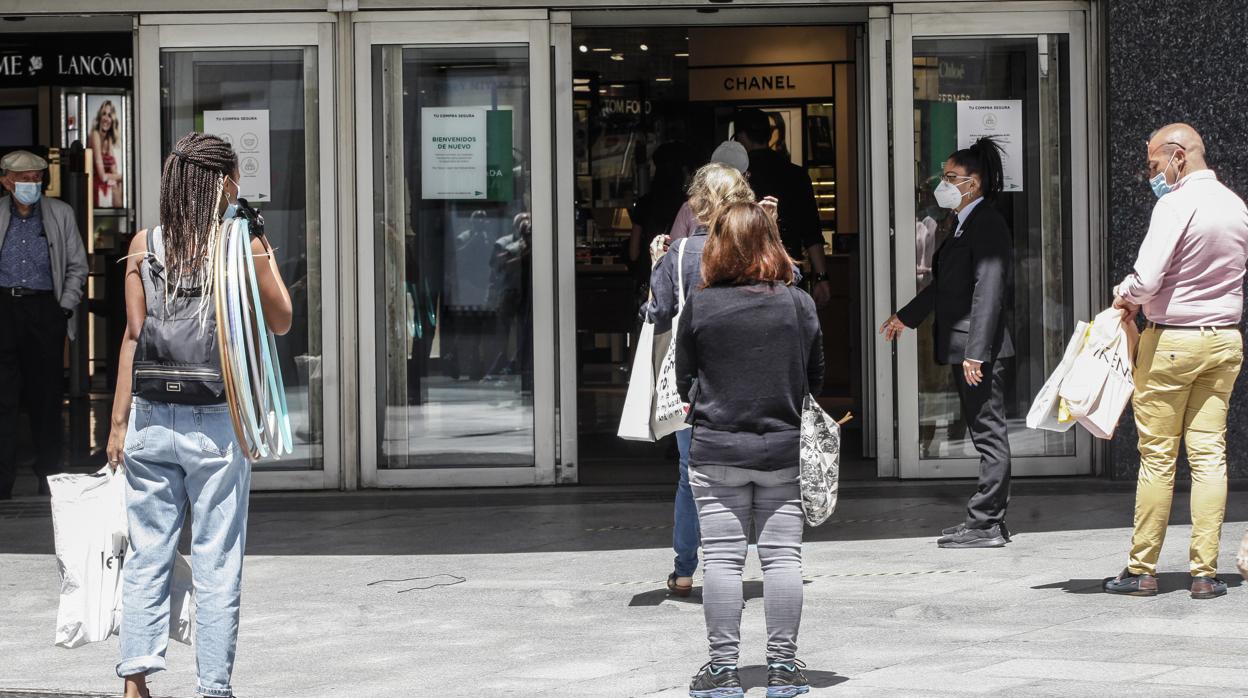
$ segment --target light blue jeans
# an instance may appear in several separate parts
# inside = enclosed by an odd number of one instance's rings
[[[697,509],[689,482],[689,456],[692,434],[692,428],[675,432],[679,455],[679,478],[674,507],[673,548],[675,552],[674,571],[678,577],[691,577],[698,567],[698,550],[701,542]]]
[[[175,556],[188,505],[192,516],[192,564],[196,602],[195,641],[200,695],[216,698],[232,698],[231,680],[239,624],[240,592],[251,469],[235,439],[227,405],[193,406],[151,402],[135,397],[124,447],[130,548],[123,570],[122,661],[116,666],[119,677],[163,671],[169,631],[170,592]]]

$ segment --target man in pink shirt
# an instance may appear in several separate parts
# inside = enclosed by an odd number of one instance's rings
[[[1200,600],[1226,594],[1226,584],[1215,575],[1227,494],[1226,457],[1226,421],[1231,392],[1243,361],[1243,343],[1239,327],[1243,308],[1243,286],[1248,255],[1248,211],[1240,197],[1223,185],[1206,165],[1204,142],[1191,126],[1174,123],[1155,132],[1148,145],[1148,172],[1152,189],[1159,198],[1133,270],[1115,289],[1114,307],[1124,309],[1132,320],[1141,308],[1147,320],[1136,358],[1133,407],[1139,436],[1140,465],[1132,542],[1128,565],[1118,577],[1104,580],[1105,592],[1149,597],[1157,593],[1156,566],[1169,518],[1180,441],[1185,440],[1192,478],[1191,498],[1192,532],[1190,551],[1191,596]]]

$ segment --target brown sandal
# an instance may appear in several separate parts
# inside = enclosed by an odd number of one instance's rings
[[[671,594],[682,598],[690,596],[694,584],[682,585],[677,584],[678,575],[675,571],[669,575],[667,582],[667,586]]]

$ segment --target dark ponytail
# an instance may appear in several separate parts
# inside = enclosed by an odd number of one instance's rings
[[[1003,149],[995,137],[986,136],[978,139],[968,148],[956,151],[948,157],[951,162],[965,169],[968,175],[979,175],[982,196],[988,200],[994,200],[1004,189],[1004,178],[1002,162]]]

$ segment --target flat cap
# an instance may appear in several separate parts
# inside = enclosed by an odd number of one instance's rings
[[[19,172],[44,170],[48,168],[48,164],[45,159],[27,151],[22,150],[18,150],[9,153],[0,160],[0,168],[6,172],[12,171]]]

